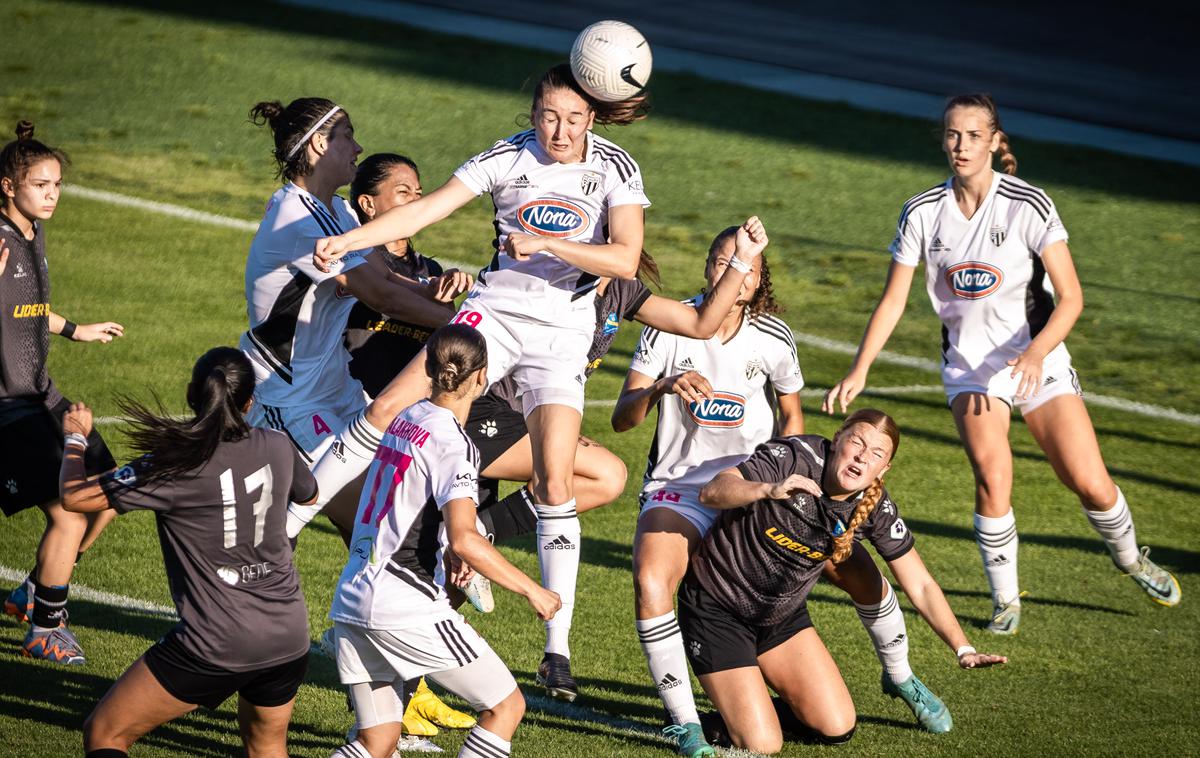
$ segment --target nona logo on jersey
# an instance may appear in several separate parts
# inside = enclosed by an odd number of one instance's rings
[[[520,207],[517,213],[519,224],[528,232],[548,237],[565,238],[571,237],[581,232],[589,226],[590,219],[585,210],[576,204],[560,199],[543,198],[527,203]]]
[[[975,261],[965,261],[949,267],[945,274],[947,284],[958,297],[970,300],[981,299],[995,292],[1000,286],[1003,280],[1003,272],[999,268],[986,263]]]
[[[690,403],[688,407],[689,415],[699,426],[728,428],[741,426],[744,420],[745,410],[745,397],[734,393],[719,391],[714,391],[712,398],[703,399]]]

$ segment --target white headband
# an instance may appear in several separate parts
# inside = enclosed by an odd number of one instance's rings
[[[301,149],[316,132],[322,126],[334,115],[342,108],[336,105],[319,119],[287,153],[285,156],[285,161],[291,159],[297,151]]]

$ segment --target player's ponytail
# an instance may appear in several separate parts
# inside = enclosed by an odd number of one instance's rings
[[[882,478],[875,479],[862,494],[848,524],[842,534],[833,538],[834,549],[831,559],[836,564],[845,561],[850,555],[853,548],[855,532],[871,515],[882,497],[884,488]],[[865,423],[888,436],[892,442],[891,459],[897,451],[900,439],[899,430],[895,422],[888,414],[876,409],[866,408],[855,412],[846,419],[835,436],[835,440],[846,430],[859,423]]]
[[[153,465],[146,475],[152,480],[170,478],[200,469],[212,456],[220,443],[244,439],[250,432],[243,413],[253,394],[255,380],[252,366],[242,351],[229,347],[219,347],[208,351],[195,364],[187,393],[187,401],[195,415],[191,420],[179,421],[168,415],[159,401],[157,414],[140,404],[124,398],[120,403],[121,411],[129,417],[132,428],[129,433],[131,447],[140,454],[153,456]]]
[[[595,122],[604,125],[627,125],[646,118],[650,109],[649,97],[645,92],[629,99],[615,102],[606,102],[593,97],[582,88],[574,77],[569,64],[561,63],[548,70],[537,83],[534,90],[532,110],[536,110],[545,94],[556,89],[569,89],[587,102],[595,114]]]
[[[989,126],[992,132],[999,135],[999,143],[996,155],[1000,161],[1003,172],[1010,175],[1015,175],[1017,171],[1017,160],[1011,149],[1007,134],[1003,131],[996,103],[989,93],[975,93],[954,96],[948,100],[943,113],[943,123],[951,110],[961,107],[968,108],[979,108],[987,113]]]
[[[280,101],[262,101],[253,106],[249,112],[249,120],[256,125],[268,125],[273,134],[275,147],[273,153],[277,166],[277,176],[290,181],[309,175],[313,169],[304,144],[316,134],[327,137],[341,120],[346,117],[345,112],[330,99],[312,97],[295,99],[285,107]]]
[[[644,284],[652,285],[660,290],[662,286],[660,269],[654,258],[643,248],[640,255],[636,277],[640,281]]]
[[[0,151],[0,178],[8,180],[13,190],[23,182],[29,170],[36,164],[44,160],[50,159],[58,161],[61,167],[67,165],[68,159],[61,150],[48,146],[34,138],[34,124],[27,120],[16,123],[15,132],[16,139],[6,144]]]
[[[432,382],[434,393],[456,394],[467,379],[487,365],[487,351],[485,338],[476,330],[465,324],[449,324],[436,330],[426,343],[426,372]]]

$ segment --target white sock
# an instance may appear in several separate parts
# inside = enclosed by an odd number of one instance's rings
[[[674,611],[650,619],[636,620],[637,633],[658,693],[675,724],[698,723],[699,719],[693,696],[683,640]]]
[[[908,660],[909,642],[904,618],[891,584],[884,580],[886,592],[885,596],[878,604],[864,605],[854,604],[861,622],[871,638],[876,653],[888,678],[897,685],[914,675]]]
[[[458,758],[508,758],[511,753],[511,742],[504,740],[485,729],[477,723],[468,734],[458,754]]]
[[[1093,528],[1104,540],[1116,565],[1127,573],[1132,573],[1138,569],[1140,556],[1132,517],[1123,493],[1118,487],[1116,503],[1107,511],[1095,511],[1083,508],[1084,514]]]
[[[572,621],[580,554],[581,525],[576,512],[576,501],[572,499],[560,505],[534,504],[539,519],[536,529],[539,562],[543,587],[556,592],[560,596],[562,607],[550,621],[546,622],[547,640],[545,651],[570,657],[568,638]]]
[[[371,758],[369,751],[360,743],[356,741],[352,741],[334,751],[329,758]]]
[[[994,602],[998,606],[1014,602],[1019,603],[1019,591],[1017,562],[1018,538],[1012,509],[1000,518],[983,517],[977,513],[973,516],[977,542]]]
[[[336,494],[368,468],[382,439],[382,432],[376,430],[367,420],[364,411],[354,419],[344,431],[338,434],[317,463],[312,467],[312,472],[317,481],[319,493],[315,504],[306,506],[289,503],[286,528],[289,539],[296,537],[301,529],[314,518]]]

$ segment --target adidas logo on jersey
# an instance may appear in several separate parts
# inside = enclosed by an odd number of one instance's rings
[[[577,549],[576,545],[571,542],[566,536],[560,535],[550,542],[543,546],[543,550],[573,550]]]
[[[657,684],[657,688],[660,692],[669,689],[676,687],[683,683],[681,680],[668,672]]]
[[[943,244],[939,237],[935,235],[930,243],[929,252],[930,254],[939,253],[950,252],[950,247]]]
[[[512,181],[511,187],[514,189],[528,189],[533,188],[533,186],[525,173]]]
[[[694,364],[690,357],[685,357],[675,365],[678,371],[690,371],[695,370]]]

